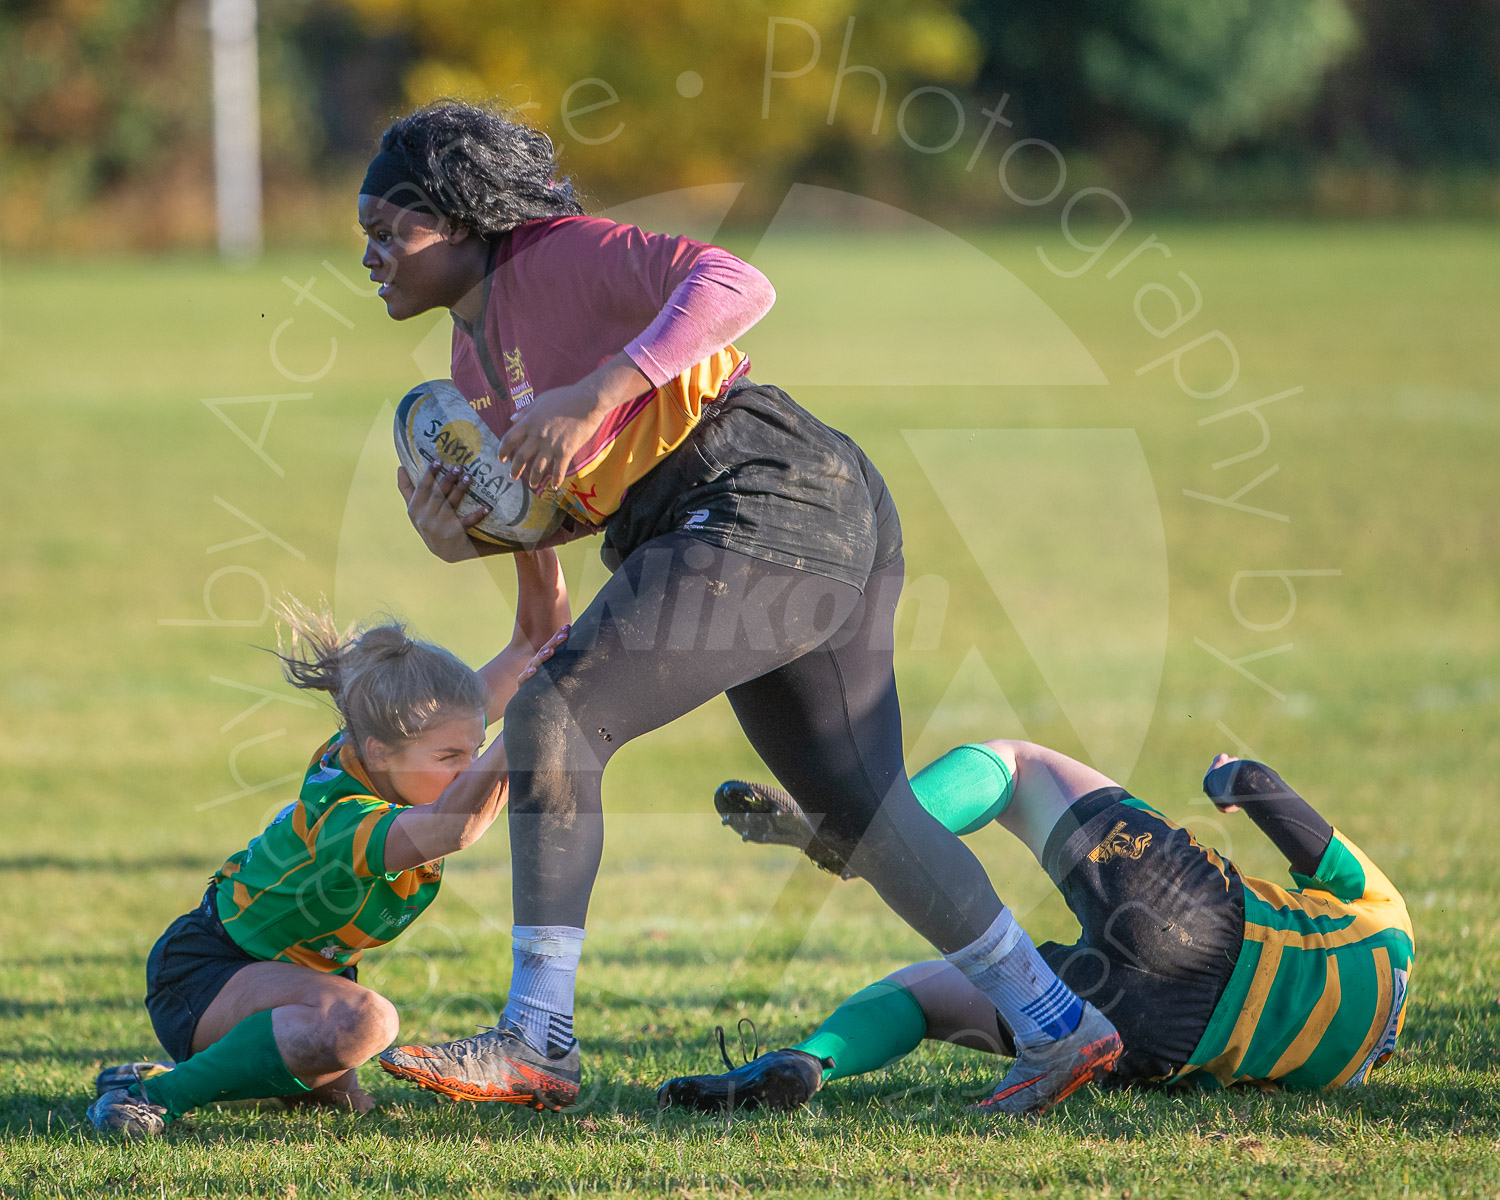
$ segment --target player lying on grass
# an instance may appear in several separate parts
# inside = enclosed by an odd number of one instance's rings
[[[1288,860],[1296,889],[1243,875],[1228,861],[1098,772],[1059,753],[1027,742],[997,741],[953,749],[911,779],[920,803],[949,829],[965,835],[996,821],[1026,843],[1079,919],[1083,935],[1073,946],[1044,943],[1038,953],[1069,986],[1114,1021],[1125,1046],[1110,1080],[1124,1082],[1194,1082],[1210,1088],[1252,1081],[1308,1089],[1357,1084],[1392,1054],[1404,1017],[1414,942],[1404,901],[1383,873],[1266,765],[1218,755],[1203,782],[1204,790],[1222,812],[1244,810]],[[904,968],[848,998],[808,1039],[721,1074],[672,1079],[659,1089],[659,1103],[706,1109],[800,1106],[828,1081],[877,1070],[913,1051],[924,1038],[1006,1055],[1014,1054],[1012,1033],[983,995],[950,963],[936,960]],[[725,783],[714,798],[725,821],[750,841],[796,844],[825,869],[850,875],[839,849],[819,839],[810,821],[789,794],[757,784]]]
[[[176,1065],[167,1071],[136,1063],[106,1073],[88,1119],[101,1131],[148,1137],[193,1108],[219,1100],[283,1097],[368,1111],[373,1102],[360,1088],[354,1070],[395,1040],[398,1013],[388,1000],[356,982],[356,966],[364,950],[391,941],[407,928],[438,895],[445,856],[471,845],[494,822],[507,798],[506,758],[499,738],[480,756],[488,722],[498,718],[519,685],[560,644],[569,612],[555,553],[516,556],[521,583],[514,638],[496,658],[476,672],[445,649],[410,639],[397,623],[340,633],[331,616],[290,604],[291,652],[279,656],[293,686],[330,692],[343,726],[312,758],[298,800],[216,872],[199,907],[173,922],[148,956],[146,1002],[156,1034]]]

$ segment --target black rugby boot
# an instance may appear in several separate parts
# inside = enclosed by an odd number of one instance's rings
[[[790,1110],[804,1106],[821,1087],[824,1069],[832,1062],[795,1049],[780,1049],[767,1052],[739,1067],[722,1074],[680,1077],[669,1080],[657,1090],[658,1109],[676,1106],[708,1112],[763,1109]]]
[[[847,880],[857,877],[849,868],[844,853],[830,841],[820,838],[807,814],[792,796],[782,789],[771,785],[732,780],[721,783],[714,795],[714,803],[723,824],[739,833],[744,842],[787,845],[800,850],[820,868]]]

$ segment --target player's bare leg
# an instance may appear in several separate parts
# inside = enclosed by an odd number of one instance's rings
[[[1017,837],[1040,862],[1049,836],[1077,800],[1099,789],[1119,786],[1113,780],[1091,767],[1057,751],[1027,741],[998,739],[984,744],[1005,762],[1012,775],[1012,792],[1010,800],[996,818],[996,822]]]
[[[318,1106],[360,1113],[370,1112],[374,1107],[374,1099],[361,1087],[356,1070],[351,1069],[329,1083],[318,1086],[305,1093],[280,1097],[288,1107]]]
[[[887,982],[903,988],[915,999],[925,1019],[925,1039],[947,1043],[995,1055],[1015,1056],[1015,1047],[1011,1032],[1000,1020],[995,1008],[962,973],[945,960],[938,959],[902,967],[885,978]]]
[[[348,979],[288,963],[265,962],[249,965],[232,976],[201,1018],[193,1039],[194,1055],[217,1042],[249,1016],[270,1009],[278,1049],[287,1068],[308,1089],[302,1099],[311,1100],[366,1094],[348,1088],[350,1070],[373,1058],[396,1038],[400,1022],[394,1006],[380,995]]]
[[[133,1137],[160,1134],[165,1123],[198,1106],[218,1100],[289,1097],[305,1102],[336,1104],[361,1113],[374,1105],[353,1076],[353,1069],[376,1054],[393,1040],[398,1030],[397,1012],[388,1000],[350,980],[288,963],[258,962],[240,969],[223,987],[198,1022],[192,1044],[193,1055],[170,1070],[103,1094],[89,1110],[90,1119],[99,1130]]]

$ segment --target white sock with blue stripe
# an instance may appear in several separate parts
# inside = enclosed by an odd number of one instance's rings
[[[945,956],[990,1000],[1012,1031],[1018,1048],[1040,1045],[1060,1039],[1076,1029],[1083,1014],[1083,1001],[1056,976],[1039,954],[1029,935],[1014,919],[1009,909],[1004,907],[993,923],[980,938],[965,948]]]
[[[553,1057],[565,1054],[574,1041],[573,1027],[575,983],[585,932],[582,928],[562,926],[518,926],[513,926],[513,972],[504,1017],[506,1023],[518,1028],[532,1048]]]

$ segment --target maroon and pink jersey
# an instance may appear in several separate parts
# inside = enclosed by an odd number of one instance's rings
[[[586,216],[571,216],[523,224],[497,242],[484,285],[481,327],[472,331],[456,320],[452,346],[452,378],[486,423],[501,436],[539,393],[577,382],[623,349],[654,386],[610,413],[576,458],[556,499],[575,519],[597,527],[618,508],[626,489],[677,447],[700,420],[702,408],[747,368],[748,360],[731,342],[765,313],[774,297],[763,276],[718,247]]]

